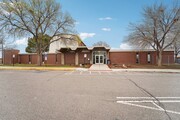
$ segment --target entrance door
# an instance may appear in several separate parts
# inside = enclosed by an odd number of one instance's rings
[[[104,56],[102,55],[96,55],[95,58],[95,64],[104,64]]]

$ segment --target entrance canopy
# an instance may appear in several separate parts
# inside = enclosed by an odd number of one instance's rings
[[[109,59],[109,52],[110,48],[107,48],[103,46],[96,46],[92,48],[88,48],[92,51],[92,60],[93,64],[107,64],[107,60]]]
[[[83,61],[87,63],[89,63],[90,62],[92,64],[107,64],[107,62],[109,59],[109,52],[110,48],[105,47],[101,46],[97,46],[90,48],[85,47],[87,46],[77,46],[79,47],[71,48],[73,47],[69,48],[65,47],[66,48],[60,48],[59,52],[64,53],[69,53],[69,52],[73,53],[71,52],[75,53],[75,56],[74,56],[76,60],[74,61],[78,61],[75,63],[78,64],[78,63]],[[83,56],[87,56],[88,54],[88,57],[87,58]],[[86,60],[89,60],[89,62],[88,61],[86,62]]]

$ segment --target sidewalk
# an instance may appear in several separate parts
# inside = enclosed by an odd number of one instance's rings
[[[156,72],[169,73],[180,73],[180,69],[112,69],[112,71],[126,72]]]
[[[87,69],[89,68],[84,68],[66,67],[68,68],[64,67],[21,67],[13,66],[15,67],[11,66],[0,66],[0,70],[39,70],[44,71],[42,70],[47,71],[45,70],[49,71],[47,70],[52,71],[90,71],[92,70]],[[169,73],[180,73],[180,69],[109,69],[111,70],[107,69],[109,70],[105,69],[107,70],[102,69],[104,70],[100,69],[97,69],[93,70],[91,71],[103,71],[116,72],[120,71],[118,72],[154,72]]]

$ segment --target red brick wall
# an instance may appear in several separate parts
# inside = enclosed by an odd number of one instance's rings
[[[78,54],[79,64],[84,64],[85,61],[86,64],[90,64],[91,57],[91,53],[89,52],[79,52]],[[85,60],[84,62],[84,53],[85,54],[87,54],[87,56]],[[90,60],[88,60],[89,57]]]
[[[57,54],[48,54],[47,60],[46,64],[53,64],[51,65],[57,64],[61,64],[61,57],[60,52],[59,54],[55,55]],[[58,58],[56,58],[56,57],[57,57]],[[57,59],[57,62],[56,60]]]
[[[65,65],[75,65],[75,52],[68,52],[64,53],[64,61]]]
[[[31,64],[37,64],[37,54],[32,54],[31,57]]]
[[[134,52],[110,52],[109,55],[110,63],[113,64],[135,64],[136,62],[136,53]]]
[[[29,58],[27,54],[19,54],[19,64],[29,64]]]
[[[148,52],[149,51],[145,52],[111,52],[109,53],[110,57],[111,64],[137,64],[136,61],[136,53],[139,53],[139,64],[156,64],[156,52],[154,51]],[[163,51],[163,56],[162,63],[165,64],[173,64],[174,62],[174,52],[172,51],[165,51],[164,53]],[[150,53],[151,57],[151,59],[150,63],[148,63],[147,58],[148,53]]]
[[[37,64],[37,54],[19,54],[19,63],[22,64],[29,64],[29,58],[30,56],[30,60],[31,64]],[[57,64],[61,64],[61,55],[59,52],[57,55],[57,63],[56,60],[56,54],[49,54],[47,55],[47,59],[46,64],[53,65]]]
[[[166,51],[168,52],[163,52],[162,61],[163,64],[170,64],[174,63],[174,52],[170,51]]]
[[[19,50],[4,50],[4,64],[13,64],[13,53],[15,55],[14,62],[14,64],[18,63],[18,58]]]
[[[148,64],[147,58],[148,52],[139,52],[139,64]]]

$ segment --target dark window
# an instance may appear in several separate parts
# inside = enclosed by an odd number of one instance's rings
[[[151,54],[149,52],[147,55],[147,59],[148,63],[151,63]]]
[[[93,64],[95,64],[95,52],[93,52]]]
[[[136,53],[136,63],[139,63],[139,53]]]
[[[31,61],[31,55],[29,55],[29,64]]]
[[[56,64],[58,60],[57,59],[57,53],[56,56]]]

